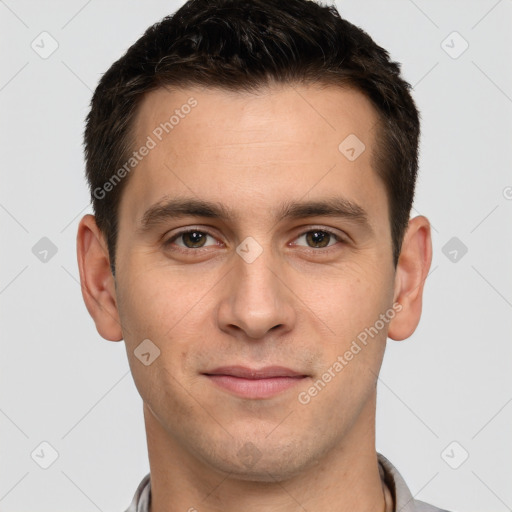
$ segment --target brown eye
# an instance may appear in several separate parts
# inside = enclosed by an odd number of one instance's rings
[[[197,231],[191,231],[181,234],[181,238],[184,243],[186,247],[191,248],[203,247],[206,242],[207,234]]]
[[[167,248],[171,248],[172,244],[176,246],[183,249],[197,249],[208,246],[206,245],[208,237],[215,240],[213,236],[206,232],[198,230],[189,230],[187,231],[183,231],[176,234],[166,241],[163,245]],[[215,245],[215,243],[210,245]]]
[[[311,230],[304,233],[299,236],[297,240],[304,238],[307,246],[311,248],[316,248],[320,249],[334,245],[336,241],[340,241],[340,238],[335,234],[325,230],[321,230]],[[305,245],[299,243],[295,245]]]
[[[330,241],[331,235],[325,232],[321,231],[311,231],[306,234],[306,239],[309,244],[315,247],[326,247]]]

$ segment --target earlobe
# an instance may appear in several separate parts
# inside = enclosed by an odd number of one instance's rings
[[[82,293],[87,309],[94,321],[99,334],[104,338],[111,341],[119,341],[123,339],[116,300],[114,279],[111,272],[108,251],[103,235],[97,226],[94,215],[85,215],[80,222],[77,235],[77,255]]]
[[[388,337],[395,340],[403,340],[412,335],[418,325],[421,315],[424,284],[430,268],[432,257],[432,249],[430,225],[429,220],[421,215],[410,220],[404,238],[395,276],[395,292],[394,301],[401,305],[401,310],[389,324]]]

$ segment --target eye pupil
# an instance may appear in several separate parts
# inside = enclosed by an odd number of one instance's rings
[[[306,236],[308,243],[312,242],[315,247],[324,247],[328,245],[330,237],[329,233],[321,231],[309,231]]]
[[[205,244],[206,240],[206,238],[205,234],[197,231],[192,231],[190,232],[185,233],[182,235],[184,243],[187,247],[189,246],[188,242],[192,243],[192,247],[201,247]]]

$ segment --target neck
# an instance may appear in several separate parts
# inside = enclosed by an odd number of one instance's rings
[[[151,477],[151,512],[233,512],[242,510],[249,512],[264,510],[280,512],[288,512],[300,510],[315,510],[343,512],[383,512],[386,508],[375,448],[375,397],[363,409],[344,439],[342,444],[317,458],[306,470],[292,477],[280,480],[278,475],[273,475],[271,481],[253,481],[240,479],[206,465],[191,453],[185,451],[175,439],[167,433],[148,407],[144,404],[144,410]]]

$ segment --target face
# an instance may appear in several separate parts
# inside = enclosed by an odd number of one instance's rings
[[[312,466],[324,455],[343,448],[365,432],[359,427],[370,422],[377,376],[383,356],[389,319],[398,311],[393,310],[395,275],[386,191],[372,164],[377,116],[368,100],[355,90],[298,86],[263,89],[254,95],[210,89],[157,90],[145,97],[135,123],[136,147],[150,147],[130,175],[120,203],[116,271],[116,303],[134,381],[152,418],[165,432],[172,446],[211,467],[247,478],[265,480],[269,475],[290,476]],[[147,366],[135,355],[143,339],[145,344]]]

